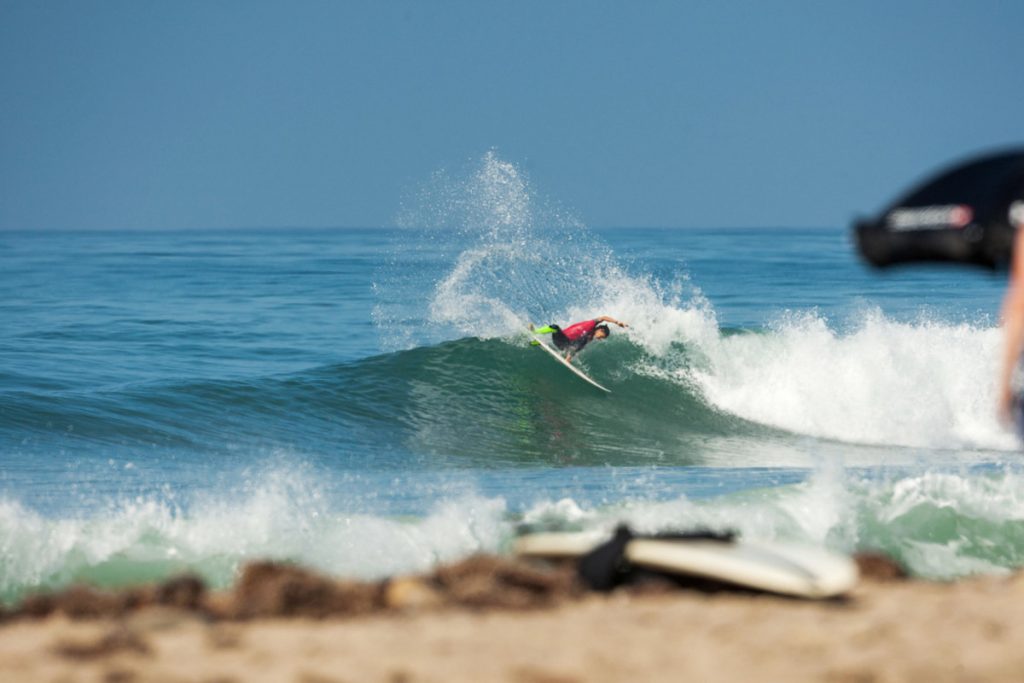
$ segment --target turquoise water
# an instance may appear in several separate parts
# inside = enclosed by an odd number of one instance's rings
[[[1006,570],[1024,564],[1024,480],[1018,467],[1019,443],[995,421],[993,392],[1000,338],[995,324],[1003,279],[945,268],[876,273],[859,264],[844,229],[592,230],[529,186],[516,167],[488,155],[468,177],[434,180],[402,210],[402,228],[196,232],[0,232],[0,598],[80,580],[118,586],[192,569],[223,586],[246,558],[272,557],[298,560],[333,573],[366,577],[421,569],[480,550],[503,551],[518,528],[609,528],[623,518],[646,531],[700,525],[736,529],[749,538],[794,539],[848,551],[865,548],[888,550],[921,575],[946,577]],[[632,327],[586,349],[578,362],[613,393],[596,392],[527,344],[526,321],[566,323],[601,314],[627,320]]]

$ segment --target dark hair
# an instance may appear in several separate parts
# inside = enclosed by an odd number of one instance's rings
[[[607,324],[599,324],[595,329],[595,335],[597,331],[604,331],[606,337],[610,337],[610,330]]]

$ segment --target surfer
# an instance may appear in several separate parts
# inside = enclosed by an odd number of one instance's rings
[[[581,351],[591,340],[607,338],[610,334],[608,325],[602,323],[611,323],[627,329],[627,324],[611,317],[603,315],[596,318],[575,323],[564,329],[553,323],[540,328],[535,328],[530,324],[530,329],[537,334],[552,334],[552,341],[557,349],[565,352],[565,360],[570,363],[573,357]]]

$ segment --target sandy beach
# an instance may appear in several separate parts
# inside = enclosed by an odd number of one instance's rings
[[[122,597],[114,615],[91,612],[98,603],[82,599],[90,591],[68,592],[65,607],[50,602],[47,616],[8,615],[0,630],[0,681],[165,681],[169,682],[292,681],[296,683],[490,681],[521,683],[642,680],[651,681],[1019,681],[1024,670],[1024,575],[973,578],[953,583],[867,579],[844,601],[815,602],[732,592],[705,593],[660,587],[620,589],[608,595],[582,593],[564,583],[564,572],[517,575],[513,564],[488,560],[471,566],[495,579],[486,588],[463,573],[463,592],[436,590],[444,568],[430,578],[372,584],[343,583],[302,573],[283,578],[266,569],[243,576],[233,593],[197,595],[186,590],[149,592],[164,599],[127,607]],[[376,608],[356,597],[360,586],[377,591]],[[248,613],[231,602],[250,599]],[[316,606],[333,605],[341,614],[325,612]],[[292,617],[272,616],[274,610],[294,613]],[[29,600],[21,611],[41,609]],[[296,576],[314,581],[302,588]],[[262,576],[262,589],[254,585],[253,576]]]

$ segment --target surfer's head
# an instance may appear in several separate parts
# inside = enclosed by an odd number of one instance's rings
[[[594,337],[597,339],[602,339],[607,338],[610,334],[610,330],[608,326],[604,324],[597,326],[594,333]]]

